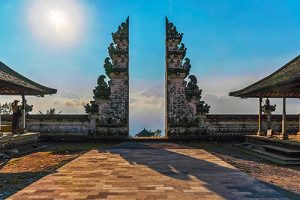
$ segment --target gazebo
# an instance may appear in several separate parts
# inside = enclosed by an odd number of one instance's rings
[[[58,91],[55,89],[49,88],[39,84],[21,75],[10,68],[2,62],[0,60],[0,95],[20,95],[22,98],[22,130],[25,130],[26,122],[25,116],[26,112],[25,113],[26,101],[25,96],[37,96],[44,97],[44,95],[49,95],[54,94]]]
[[[245,98],[259,98],[259,118],[258,131],[258,135],[262,135],[262,98],[282,98],[283,102],[282,121],[282,137],[284,140],[289,138],[286,131],[286,98],[300,98],[300,55],[295,58],[276,71],[270,75],[266,77],[243,89],[234,92],[230,92],[229,95],[231,96]]]

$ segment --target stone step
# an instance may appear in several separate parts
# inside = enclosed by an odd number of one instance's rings
[[[292,157],[300,158],[300,149],[298,150],[293,149],[289,148],[281,147],[273,145],[262,145],[263,147],[266,151],[276,153],[287,156]]]
[[[295,141],[288,139],[290,140],[284,140],[273,137],[272,138],[264,136],[251,135],[247,135],[243,137],[247,138],[246,139],[246,142],[249,143],[253,144],[270,145],[278,146],[287,148],[296,149],[300,149],[300,143],[299,141]],[[289,135],[289,139],[290,137],[292,135]]]
[[[261,146],[253,144],[247,143],[244,143],[240,144],[235,145],[238,147],[246,153],[259,157],[277,164],[284,165],[300,165],[300,158],[295,158],[282,155],[265,151]]]
[[[282,155],[266,151],[263,149],[253,149],[253,151],[264,155],[268,156],[272,158],[278,159],[289,162],[292,161],[292,162],[296,161],[299,162],[300,165],[300,158],[295,158]]]

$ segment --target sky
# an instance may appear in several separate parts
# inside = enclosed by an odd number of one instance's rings
[[[287,0],[146,0],[15,0],[0,0],[0,60],[18,72],[41,84],[58,89],[58,93],[44,98],[28,97],[28,103],[34,105],[33,113],[53,108],[65,114],[75,114],[84,113],[84,105],[92,99],[92,91],[99,75],[104,74],[103,63],[108,54],[107,48],[112,41],[111,35],[125,18],[130,16],[130,130],[133,135],[144,127],[151,130],[164,129],[164,97],[165,43],[165,15],[177,26],[178,31],[184,33],[183,42],[187,48],[187,56],[191,61],[192,68],[191,73],[197,76],[199,85],[203,90],[203,98],[211,107],[211,113],[239,114],[256,114],[258,103],[257,99],[242,99],[228,96],[228,93],[242,88],[268,75],[295,57],[300,54],[300,1]],[[287,114],[296,114],[300,112],[299,99],[288,99]],[[270,101],[278,106],[276,113],[280,113],[282,103],[279,98]],[[2,96],[0,103],[12,101],[21,97],[12,97]]]

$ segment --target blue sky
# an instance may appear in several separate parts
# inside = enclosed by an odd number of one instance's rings
[[[241,1],[219,0],[151,0],[146,1],[138,0],[97,0],[0,0],[0,60],[22,74],[36,81],[58,89],[58,94],[50,97],[43,98],[29,98],[29,103],[34,104],[34,111],[43,110],[53,107],[66,113],[82,113],[84,104],[92,98],[92,92],[98,76],[104,73],[103,66],[104,58],[108,55],[107,48],[111,41],[111,32],[115,31],[120,23],[130,16],[130,112],[131,130],[135,132],[144,127],[152,129],[163,128],[164,104],[164,43],[165,15],[175,24],[179,31],[184,33],[183,41],[188,49],[187,55],[191,60],[192,68],[191,72],[198,77],[200,86],[203,90],[203,97],[212,106],[212,113],[257,113],[257,102],[253,100],[244,100],[228,97],[228,92],[239,89],[269,74],[296,56],[300,53],[300,2],[284,0],[245,0]],[[57,8],[68,20],[68,28],[58,33],[52,30],[51,23],[43,18],[44,12],[55,10]],[[300,112],[299,100],[289,100],[288,110],[291,114]],[[281,102],[275,100],[279,113]],[[1,101],[11,101],[10,97],[3,97]]]

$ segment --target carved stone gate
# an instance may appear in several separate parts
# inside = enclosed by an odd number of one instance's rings
[[[112,33],[113,43],[111,43],[108,49],[109,55],[104,62],[104,66],[107,76],[110,80],[106,82],[106,75],[101,75],[98,79],[98,84],[94,90],[94,100],[85,106],[87,114],[90,114],[90,133],[107,138],[127,138],[129,135],[128,122],[129,116],[129,76],[128,72],[129,60],[129,17],[125,22],[123,22],[115,33]],[[166,19],[166,86],[165,85],[166,93],[166,130],[165,130],[167,138],[178,138],[197,137],[204,133],[204,125],[203,121],[204,117],[209,111],[209,106],[203,101],[201,101],[201,96],[202,90],[200,90],[197,84],[197,78],[193,75],[189,75],[191,67],[190,60],[185,57],[186,53],[185,45],[181,42],[183,34],[178,32],[173,24]],[[184,79],[189,78],[189,83]]]
[[[98,79],[98,84],[94,90],[94,100],[85,106],[86,112],[90,114],[90,133],[107,138],[127,138],[129,135],[129,76],[128,72],[129,60],[129,17],[127,20],[120,25],[115,33],[112,33],[112,37],[113,41],[108,48],[109,57],[106,58],[104,62],[104,68],[107,75],[100,75]],[[105,80],[106,76],[110,79],[107,84]]]
[[[193,75],[189,75],[191,68],[190,59],[186,57],[186,51],[187,49],[182,41],[183,37],[183,33],[179,33],[173,23],[171,23],[166,17],[166,79],[165,93],[166,95],[166,134],[168,138],[185,138],[198,137],[205,132],[204,125],[205,114],[209,113],[209,106],[203,101],[201,101],[201,95],[202,91],[197,84],[197,78]],[[188,76],[189,82],[185,80]]]

